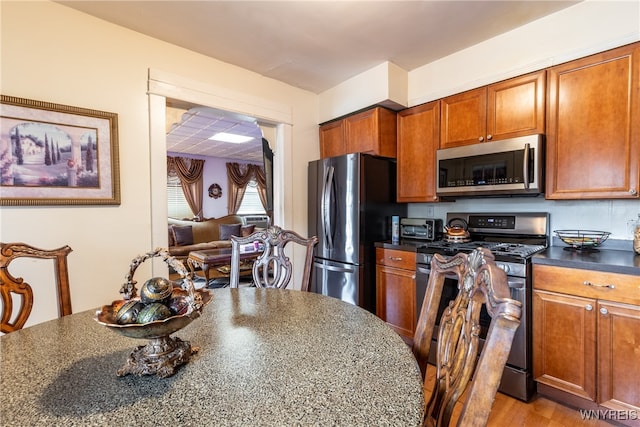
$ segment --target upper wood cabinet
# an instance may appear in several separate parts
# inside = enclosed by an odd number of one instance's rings
[[[392,158],[396,158],[396,136],[397,132],[396,113],[381,107],[376,107],[320,126],[320,152],[321,158],[331,157],[356,152],[365,153]]]
[[[638,198],[640,182],[640,43],[635,43],[550,68],[548,72],[547,123],[546,199],[558,199]]]
[[[399,112],[397,118],[397,202],[433,202],[438,200],[436,193],[436,151],[439,145],[440,127],[440,100],[410,108]]]
[[[543,70],[447,97],[441,100],[442,104],[440,148],[446,148],[504,139],[532,134],[545,133],[545,70]]]
[[[345,141],[343,120],[331,122],[321,126],[319,131],[320,141],[320,152],[321,158],[327,158],[345,154],[346,150]]]

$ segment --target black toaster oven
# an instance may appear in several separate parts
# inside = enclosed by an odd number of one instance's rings
[[[423,218],[402,218],[400,222],[400,237],[403,239],[413,239],[431,241],[438,240],[441,238],[443,230],[443,223],[441,219]]]

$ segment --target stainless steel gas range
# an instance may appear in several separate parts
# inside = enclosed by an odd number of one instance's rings
[[[432,256],[436,253],[446,256],[462,252],[467,253],[479,246],[489,249],[494,255],[497,263],[507,274],[512,298],[522,303],[522,314],[521,323],[516,333],[499,390],[504,393],[527,402],[535,392],[535,385],[532,374],[532,359],[531,306],[532,296],[531,259],[532,255],[545,249],[549,242],[549,213],[447,213],[446,225],[466,228],[468,232],[462,238],[458,235],[448,241],[445,233],[445,239],[426,243],[417,249],[416,296],[417,305],[416,309],[419,316],[427,286]],[[450,301],[457,295],[457,278],[446,278],[437,322]],[[483,307],[480,320],[481,328],[481,339],[485,336],[491,319]],[[435,363],[435,345],[431,349],[430,361]],[[437,323],[433,337],[435,343],[438,331]]]

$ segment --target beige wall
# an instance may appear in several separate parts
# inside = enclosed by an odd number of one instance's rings
[[[317,115],[317,96],[256,74],[121,28],[52,2],[1,2],[0,6],[1,94],[117,113],[119,122],[119,144],[122,202],[120,206],[52,207],[0,207],[0,241],[24,241],[42,248],[55,248],[67,244],[73,248],[69,261],[73,311],[93,309],[116,298],[132,257],[153,249],[150,224],[152,208],[150,173],[150,102],[147,93],[149,69],[157,69],[197,82],[289,107],[293,118],[289,149],[275,153],[297,160],[287,162],[285,203],[295,207],[286,222],[298,231],[306,235],[306,174],[307,162],[318,157]],[[37,300],[30,324],[57,316],[54,304]],[[142,281],[150,277],[151,268],[144,263],[135,274]],[[25,269],[34,270],[30,264]]]
[[[375,67],[336,86],[319,95],[319,116],[322,122],[388,99],[402,105],[413,106],[484,85],[629,43],[640,40],[640,4],[637,0],[625,1],[586,0],[571,7],[428,64],[404,74],[396,69],[394,73],[381,73],[385,65]],[[395,88],[396,83],[407,84],[406,93],[402,93]]]
[[[287,224],[306,235],[306,169],[308,161],[319,157],[317,123],[389,99],[404,104],[413,105],[523,72],[532,67],[541,68],[560,60],[566,60],[640,39],[638,1],[614,2],[588,1],[413,71],[407,74],[390,64],[383,64],[318,96],[107,23],[52,2],[17,2],[1,0],[0,47],[1,51],[0,90],[3,94],[118,113],[122,188],[122,205],[115,207],[0,207],[0,241],[25,241],[47,249],[69,244],[74,250],[69,259],[74,311],[91,309],[116,298],[130,261],[135,255],[150,250],[162,233],[153,237],[150,225],[153,212],[158,212],[158,196],[152,195],[151,166],[162,154],[150,141],[165,131],[151,125],[150,113],[158,120],[158,98],[147,96],[148,70],[160,70],[212,88],[224,88],[226,92],[244,95],[290,108],[293,125],[286,128],[276,152],[284,166],[280,203],[288,214]],[[34,321],[55,317],[55,308],[35,306]],[[151,268],[143,265],[135,275],[141,279],[148,277]],[[625,212],[636,211],[630,200],[623,207]],[[421,213],[419,204],[412,207],[417,216]],[[373,99],[370,88],[376,88]]]
[[[409,73],[409,106],[415,105],[540,69],[640,40],[640,1],[617,1],[587,0],[521,27],[416,69]]]

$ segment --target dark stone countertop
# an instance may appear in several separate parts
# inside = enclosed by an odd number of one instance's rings
[[[632,250],[608,249],[600,248],[598,252],[585,252],[565,250],[563,246],[550,246],[548,249],[533,256],[532,261],[533,264],[551,265],[564,267],[586,269],[614,273],[636,275],[640,276],[640,255],[636,255]],[[418,240],[405,239],[393,244],[390,240],[375,242],[375,248],[391,249],[411,252],[416,252],[419,247],[423,246],[426,242]]]
[[[417,240],[404,239],[399,241],[399,243],[392,243],[392,241],[388,240],[387,241],[375,242],[375,247],[387,249],[391,249],[404,251],[411,252],[417,252],[417,248],[421,247],[426,243],[425,241]]]
[[[585,252],[569,250],[565,250],[563,246],[551,246],[544,251],[533,256],[532,259],[532,264],[549,265],[563,267],[584,269],[621,274],[627,274],[640,276],[640,255],[636,255],[632,250],[623,250],[601,249],[597,252]]]

